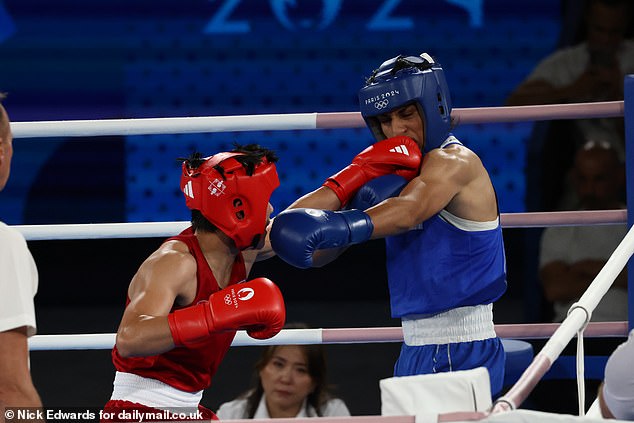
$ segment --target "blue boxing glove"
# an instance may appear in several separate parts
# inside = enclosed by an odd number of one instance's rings
[[[388,174],[371,180],[362,186],[357,192],[351,200],[346,209],[354,209],[365,210],[383,201],[388,198],[398,196],[408,182],[406,178],[396,174]]]
[[[313,253],[318,250],[332,248],[343,247],[369,240],[375,227],[370,218],[365,212],[358,210],[332,211],[304,208],[285,210],[275,217],[271,228],[270,237],[271,245],[276,254],[286,262],[298,268],[310,268],[313,263]]]

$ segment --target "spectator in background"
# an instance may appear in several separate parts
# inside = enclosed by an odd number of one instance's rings
[[[32,381],[29,366],[29,356],[27,338],[36,333],[36,322],[34,306],[34,299],[38,286],[38,273],[35,263],[24,238],[18,231],[0,222],[0,411],[5,407],[41,407],[42,403]],[[12,143],[12,136],[8,114],[0,102],[0,192],[4,189],[8,180],[13,152]],[[5,95],[0,93],[0,101],[4,100]],[[4,415],[2,411],[0,418],[3,422]]]
[[[623,100],[624,75],[634,72],[634,40],[625,39],[632,14],[632,2],[628,0],[590,0],[587,5],[585,16],[585,39],[577,45],[560,49],[543,59],[524,81],[516,88],[507,101],[508,105],[545,104]],[[588,140],[601,138],[614,143],[614,147],[621,155],[623,147],[623,131],[622,120],[593,119],[578,122],[579,128]]]
[[[628,228],[624,225],[553,227],[547,228],[542,234],[539,265],[540,269],[539,274],[546,299],[553,304],[554,321],[559,322],[565,318],[570,307],[586,290],[626,234]],[[607,143],[589,142],[576,153],[572,177],[578,200],[578,210],[598,210],[621,209],[625,207],[618,197],[624,184],[624,168],[615,150]],[[627,320],[627,277],[625,269],[619,276],[592,314],[592,321],[618,321]]]
[[[236,399],[221,405],[216,415],[221,419],[237,419],[350,416],[350,412],[344,402],[330,394],[327,382],[327,368],[325,352],[321,345],[283,345],[281,346],[271,346],[266,349],[255,366],[253,387]],[[307,328],[302,324],[289,325],[285,328]]]
[[[588,0],[586,4],[580,42],[576,45],[563,47],[543,59],[521,84],[511,94],[507,101],[508,106],[622,100],[624,75],[634,73],[634,40],[625,38],[631,32],[634,3],[629,0]],[[564,177],[572,165],[574,152],[586,142],[592,140],[604,140],[610,143],[622,159],[624,155],[624,122],[622,118],[599,118],[548,122],[546,133],[539,136],[543,153],[540,159],[541,184],[542,198],[539,210],[554,210],[558,199],[567,188],[564,184]]]

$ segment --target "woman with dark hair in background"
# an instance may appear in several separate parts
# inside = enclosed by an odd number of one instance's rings
[[[327,382],[327,369],[325,351],[321,345],[279,345],[268,347],[255,365],[253,387],[234,400],[220,405],[216,415],[221,419],[285,418],[302,417],[349,416],[350,412],[342,400],[331,396]],[[293,329],[308,328],[303,323],[284,326]]]

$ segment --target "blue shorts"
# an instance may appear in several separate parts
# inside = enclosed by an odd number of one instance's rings
[[[409,346],[403,343],[400,354],[394,368],[394,376],[404,376],[445,372],[460,370],[468,370],[478,367],[486,367],[490,375],[492,397],[498,396],[503,387],[505,360],[505,355],[501,340],[497,338],[491,338],[486,340],[438,345]]]

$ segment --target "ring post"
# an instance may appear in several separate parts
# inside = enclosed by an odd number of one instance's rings
[[[628,214],[628,230],[634,223],[634,75],[626,75],[624,82],[624,112],[626,157],[625,161],[626,167],[626,191],[627,199],[626,199]],[[628,317],[630,330],[634,329],[634,271],[628,271]],[[629,270],[634,269],[634,262],[631,257],[628,264]]]

